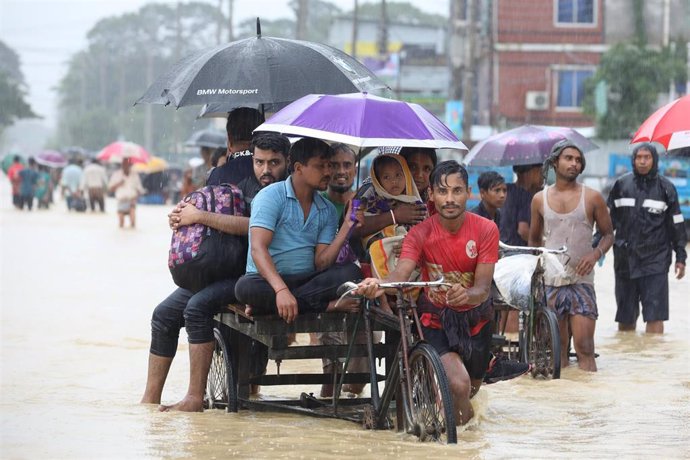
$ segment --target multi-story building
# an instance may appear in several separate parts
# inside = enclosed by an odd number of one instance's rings
[[[605,44],[603,0],[513,0],[496,2],[494,13],[494,35],[492,115],[497,125],[516,125],[525,123],[570,126],[583,126],[592,125],[591,119],[582,113],[582,102],[584,95],[584,81],[593,75],[602,55],[607,49]]]

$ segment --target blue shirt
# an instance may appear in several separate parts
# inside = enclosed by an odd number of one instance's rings
[[[314,257],[317,244],[331,244],[337,231],[337,217],[335,207],[317,192],[313,193],[313,202],[305,223],[301,206],[295,195],[290,176],[286,181],[274,183],[261,190],[252,201],[252,211],[250,219],[249,251],[246,269],[246,273],[259,273],[251,255],[251,227],[264,228],[273,232],[273,238],[268,249],[278,273],[286,275],[310,273],[315,271]]]
[[[516,184],[507,184],[507,194],[505,203],[501,210],[500,226],[500,240],[508,245],[521,246],[527,246],[527,241],[523,240],[518,233],[518,226],[520,222],[525,222],[529,227],[531,219],[531,208],[532,194]]]

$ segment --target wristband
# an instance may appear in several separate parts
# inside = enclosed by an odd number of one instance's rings
[[[284,287],[276,291],[275,290],[275,295],[279,295],[277,294],[284,290],[286,290],[289,288],[287,287],[288,286]]]
[[[397,223],[395,217],[394,212],[391,208],[390,213],[392,218],[393,224],[393,225],[397,225]]]
[[[604,255],[604,254],[603,250],[599,247],[598,246],[594,249],[596,249],[600,251],[600,257],[603,257]]]

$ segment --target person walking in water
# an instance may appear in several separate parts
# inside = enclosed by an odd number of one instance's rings
[[[685,275],[687,237],[676,189],[671,181],[658,174],[658,154],[653,144],[645,143],[635,147],[632,156],[633,172],[624,175],[617,179],[608,197],[608,204],[615,233],[614,255],[615,289],[617,307],[616,320],[621,331],[634,331],[639,314],[640,302],[647,333],[664,333],[664,321],[669,320],[669,295],[668,274],[672,253],[676,253],[675,276],[679,281]]]
[[[120,229],[124,227],[125,216],[129,216],[131,228],[135,228],[136,224],[135,213],[136,203],[139,195],[145,191],[140,180],[138,173],[132,171],[130,158],[123,158],[121,169],[116,171],[110,178],[109,187],[110,193],[114,192],[117,203],[117,209]]]
[[[567,253],[559,257],[564,266],[563,273],[552,273],[547,269],[545,280],[548,306],[554,310],[558,316],[561,342],[561,367],[567,366],[569,342],[572,335],[579,368],[593,372],[597,370],[595,359],[594,334],[598,312],[593,282],[594,276],[593,268],[598,259],[610,249],[613,240],[611,220],[604,200],[600,193],[577,182],[577,178],[585,169],[585,157],[581,150],[568,139],[554,145],[551,153],[544,164],[544,177],[552,167],[556,175],[556,183],[535,194],[531,207],[530,246],[544,246],[551,249],[567,246]],[[592,248],[594,223],[602,236],[597,246]]]

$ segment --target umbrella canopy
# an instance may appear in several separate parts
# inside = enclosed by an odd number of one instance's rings
[[[167,162],[163,159],[159,157],[153,156],[145,163],[138,163],[133,166],[133,168],[135,171],[149,174],[166,170],[169,166]]]
[[[14,160],[15,156],[19,156],[20,162],[22,165],[26,165],[26,159],[23,157],[19,155],[12,153],[5,155],[2,160],[1,166],[4,173],[7,173],[9,169],[14,162]]]
[[[276,113],[254,131],[274,131],[289,135],[312,137],[334,142],[341,142],[362,148],[382,146],[444,148],[467,150],[466,146],[437,118],[420,105],[388,99],[363,93],[336,95],[310,95],[303,97]]]
[[[644,142],[657,142],[663,145],[669,150],[690,146],[690,94],[679,98],[660,108],[645,120],[633,137],[631,143]]]
[[[57,151],[53,150],[46,150],[36,155],[35,159],[38,164],[53,168],[60,168],[66,166],[68,162],[66,157],[61,153]]]
[[[260,104],[279,102],[291,102],[309,93],[320,93],[335,94],[356,91],[372,91],[387,86],[362,64],[344,52],[329,46],[313,42],[261,36],[257,20],[257,36],[210,48],[184,58],[165,74],[158,78],[136,103],[172,104],[176,107],[212,103],[223,103],[228,105],[254,107]]]
[[[489,137],[480,142],[473,147],[463,161],[466,165],[479,166],[495,166],[541,164],[549,155],[554,144],[564,139],[568,139],[574,143],[585,153],[600,148],[584,136],[571,128],[533,125],[525,125]]]
[[[122,161],[123,158],[129,158],[134,163],[146,163],[151,157],[150,153],[141,146],[132,142],[118,141],[108,145],[101,150],[97,156],[98,160],[117,163]]]
[[[222,131],[211,129],[205,129],[194,132],[185,143],[186,146],[193,147],[205,147],[212,148],[227,147],[227,142],[226,133]]]

